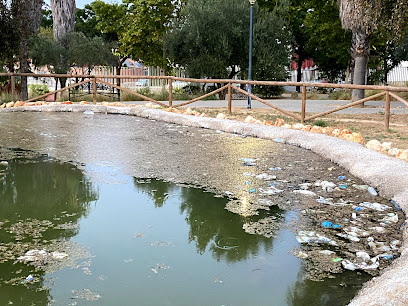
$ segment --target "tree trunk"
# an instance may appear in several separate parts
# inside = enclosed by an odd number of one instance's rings
[[[302,68],[303,58],[299,55],[297,63],[297,80],[295,81],[300,82],[302,81]],[[299,94],[301,90],[300,86],[296,86],[296,90]]]
[[[51,7],[53,18],[53,31],[55,40],[58,42],[68,33],[74,31],[76,6],[75,0],[51,0]]]
[[[366,85],[366,78],[367,66],[369,55],[369,36],[363,28],[359,30],[353,31],[353,40],[352,53],[355,63],[354,71],[353,84],[360,85]],[[352,94],[352,101],[356,101],[365,98],[365,90],[361,89],[353,89]],[[364,104],[361,104],[361,107],[364,107]]]

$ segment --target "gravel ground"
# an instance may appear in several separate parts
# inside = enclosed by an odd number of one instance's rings
[[[210,118],[199,118],[139,107],[131,108],[122,108],[98,106],[71,106],[60,105],[0,110],[0,114],[21,111],[31,111],[44,112],[35,117],[24,114],[10,114],[0,117],[0,142],[2,146],[32,149],[49,154],[62,160],[73,160],[81,162],[95,162],[103,160],[108,163],[116,161],[134,176],[156,176],[160,178],[168,178],[173,176],[173,181],[181,181],[210,186],[220,191],[235,186],[226,184],[225,176],[220,180],[211,175],[212,172],[228,174],[230,181],[234,181],[234,176],[242,175],[242,168],[238,171],[234,163],[241,157],[262,157],[269,152],[273,151],[273,147],[279,145],[268,140],[279,138],[289,144],[313,151],[327,160],[322,160],[310,152],[288,147],[288,157],[277,161],[282,165],[299,155],[312,164],[334,162],[377,189],[382,197],[396,201],[406,213],[408,206],[408,163],[381,154],[357,144],[322,135],[273,127],[252,125],[233,121]],[[408,305],[408,266],[407,239],[408,229],[404,226],[404,240],[401,250],[401,257],[396,261],[378,277],[367,283],[350,305]],[[201,144],[194,141],[197,137],[183,138],[176,137],[182,132],[193,137],[197,130],[180,130],[164,125],[168,130],[150,127],[139,134],[131,125],[127,126],[127,116],[116,117],[114,122],[111,116],[103,115],[97,120],[88,120],[79,125],[77,120],[70,121],[68,114],[53,115],[43,113],[56,111],[69,112],[81,112],[89,110],[106,114],[127,114],[184,126],[200,127],[219,131],[201,130]],[[226,135],[222,150],[211,143],[221,131],[240,135],[244,134],[266,140],[248,138],[244,139]],[[149,137],[162,137],[173,139],[159,152],[148,145]],[[147,146],[147,150],[139,151],[134,147],[127,147],[127,140],[136,139]],[[190,158],[183,155],[184,147],[190,142],[195,145]],[[196,162],[194,156],[200,155],[204,150],[211,158],[204,162]],[[241,144],[229,151],[227,147],[238,140]],[[162,168],[158,176],[156,164],[159,161]],[[192,169],[189,173],[182,172],[180,167]],[[118,138],[110,137],[122,133],[123,137]],[[304,166],[293,170],[301,172]],[[17,116],[19,123],[15,124]],[[109,138],[109,142],[103,140]]]

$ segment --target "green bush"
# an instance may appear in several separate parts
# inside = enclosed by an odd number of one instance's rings
[[[48,86],[44,84],[31,84],[30,86],[29,84],[29,89],[30,95],[34,97],[44,95],[42,94],[46,94],[50,92]]]
[[[252,93],[261,97],[262,98],[268,98],[277,97],[283,94],[284,92],[284,87],[282,86],[259,85],[258,85],[252,87]]]

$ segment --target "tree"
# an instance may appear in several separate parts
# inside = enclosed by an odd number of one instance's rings
[[[68,33],[72,32],[74,30],[75,22],[75,15],[76,7],[75,0],[51,0],[51,7],[53,19],[53,28],[55,40],[58,42]]]
[[[98,29],[105,33],[116,33],[118,42],[118,52],[121,54],[122,58],[131,56],[147,65],[159,66],[166,69],[168,63],[163,53],[163,39],[165,34],[172,25],[172,20],[177,17],[181,9],[183,1],[165,0],[123,0],[123,4],[107,4],[102,1],[94,1],[91,5],[95,12],[98,23]]]
[[[14,58],[16,51],[19,47],[19,36],[16,28],[13,21],[11,9],[8,0],[0,0],[0,25],[1,23],[0,32],[0,68],[6,66],[10,72],[14,72]]]
[[[350,67],[351,61],[350,50],[351,33],[342,28],[337,4],[331,0],[309,0],[309,9],[304,21],[305,29],[308,33],[308,39],[306,46],[308,53],[316,64],[323,77],[330,82],[335,82],[346,77],[346,83],[349,75],[344,72]]]
[[[29,39],[36,34],[40,26],[41,20],[41,9],[43,1],[39,0],[23,1],[25,0],[13,0],[11,5],[13,18],[13,22],[19,37],[20,37],[19,55],[20,67],[21,72],[25,73],[30,72],[28,60],[29,44]],[[28,99],[27,77],[21,77],[21,98],[24,100]]]
[[[245,76],[248,63],[249,3],[245,0],[207,0],[203,1],[197,0],[190,0],[187,4],[183,13],[182,22],[175,24],[173,29],[168,36],[165,44],[169,57],[177,65],[184,67],[189,77],[204,78],[232,78],[239,73]],[[280,79],[285,77],[285,66],[288,62],[289,55],[287,47],[288,43],[288,36],[284,28],[283,20],[278,18],[275,14],[260,10],[256,5],[255,10],[253,61],[254,65],[254,77],[258,79]]]
[[[363,0],[339,0],[340,16],[343,28],[352,31],[352,36],[351,53],[355,63],[354,72],[354,84],[361,85],[366,84],[366,72],[370,51],[370,37],[373,32],[378,31],[385,35],[388,41],[397,41],[403,35],[406,30],[406,23],[408,16],[408,6],[405,0],[377,0],[373,1]],[[353,89],[352,100],[355,101],[364,98],[364,90]]]

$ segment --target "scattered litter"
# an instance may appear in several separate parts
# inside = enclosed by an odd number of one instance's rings
[[[277,138],[272,140],[278,143],[285,143],[286,141],[285,140],[280,138]]]
[[[339,175],[338,180],[344,180],[348,178],[345,176],[340,176]]]
[[[246,172],[244,172],[243,175],[246,176],[254,176],[257,174]]]
[[[335,254],[335,252],[328,250],[323,250],[319,251],[320,254],[327,255],[331,255]]]
[[[259,159],[247,158],[239,158],[240,161],[251,163],[255,162]]]
[[[32,282],[34,279],[33,275],[31,274],[29,275],[25,278],[25,281],[30,282]]]
[[[359,206],[366,207],[366,208],[373,209],[379,211],[384,211],[392,208],[388,206],[383,204],[378,203],[362,202],[364,203],[360,203]]]
[[[272,180],[276,179],[276,176],[267,174],[268,173],[263,173],[256,176],[257,179],[267,180],[265,181]]]
[[[300,194],[308,196],[316,196],[316,193],[313,192],[308,190],[294,190],[293,193]]]
[[[364,191],[368,189],[370,187],[367,185],[362,185],[352,184],[352,187],[358,190],[360,190]]]
[[[265,189],[261,188],[259,188],[259,192],[262,194],[267,195],[272,195],[277,194],[283,192],[283,190],[279,189],[275,188],[277,187],[271,186]]]
[[[371,195],[376,196],[378,195],[377,191],[372,187],[368,187],[367,190]]]
[[[328,244],[332,245],[337,246],[337,243],[333,240],[328,238],[313,231],[299,231],[297,236],[296,237],[297,241],[300,243],[304,243],[315,244],[313,243],[320,244]]]
[[[381,221],[387,223],[385,224],[393,223],[397,223],[398,221],[398,215],[393,213],[388,213],[387,216],[380,220]]]
[[[351,241],[355,242],[359,242],[361,240],[357,237],[349,234],[339,233],[335,235],[337,235],[337,236],[348,239]]]
[[[314,185],[318,187],[319,187],[323,188],[321,189],[327,192],[333,192],[334,190],[337,186],[335,183],[327,181],[316,181]]]
[[[86,111],[84,111],[83,114],[88,116],[96,114],[92,111],[88,110]]]
[[[336,263],[343,260],[343,258],[334,258],[333,257],[332,262]]]
[[[242,134],[241,137],[243,138],[245,138],[249,135],[245,134]]]
[[[217,283],[223,283],[223,282],[219,277],[215,277],[215,278],[214,282]]]
[[[80,290],[72,290],[72,293],[76,295],[71,299],[85,299],[89,301],[95,301],[101,298],[101,297],[99,294],[91,292],[89,289],[84,289]]]
[[[256,191],[256,189],[254,188],[252,188],[247,191],[250,193],[255,193]]]
[[[256,166],[256,163],[250,162],[245,162],[241,164],[244,166],[248,166],[248,167],[252,166]]]
[[[8,166],[8,162],[6,161],[0,161],[0,166],[6,166],[4,167]]]
[[[347,189],[347,184],[342,184],[338,186],[340,189]]]
[[[396,209],[398,210],[396,211],[402,211],[402,209],[399,205],[398,203],[393,200],[390,201],[390,202],[395,208]]]
[[[379,255],[380,258],[385,260],[389,260],[393,259],[393,255],[391,254],[383,254]]]
[[[337,224],[333,224],[333,223],[329,221],[325,221],[321,223],[321,225],[323,228],[327,228],[340,229],[341,227],[341,225]]]
[[[170,266],[167,266],[161,263],[156,264],[154,267],[151,267],[151,271],[152,271],[156,274],[158,274],[160,270],[166,270],[170,268]]]
[[[283,170],[279,167],[274,167],[276,168],[269,168],[270,171],[278,171]]]

